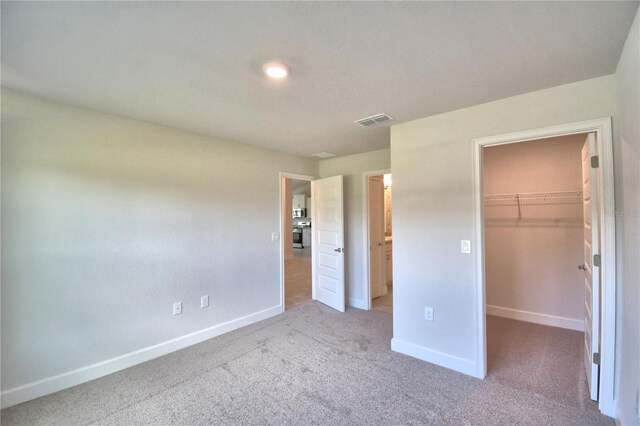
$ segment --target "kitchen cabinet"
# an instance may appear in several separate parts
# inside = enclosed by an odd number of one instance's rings
[[[297,195],[293,195],[293,209],[304,209],[305,207],[306,196],[303,194],[299,194]]]
[[[312,215],[312,208],[311,201],[311,197],[307,197],[306,202],[306,212],[307,218],[311,219]]]

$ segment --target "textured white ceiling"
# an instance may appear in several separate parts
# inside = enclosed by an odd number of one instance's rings
[[[362,128],[351,121],[383,111],[395,117],[397,123],[552,86],[613,73],[638,4],[633,2],[277,2],[2,2],[2,85],[29,93],[70,104],[201,133],[224,139],[304,155],[325,151],[341,155],[389,147],[389,124]],[[292,77],[284,82],[267,81],[261,73],[261,64],[275,58],[292,66]]]

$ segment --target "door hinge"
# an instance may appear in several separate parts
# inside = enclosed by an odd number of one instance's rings
[[[600,353],[595,352],[593,355],[592,359],[594,364],[599,365],[600,365]]]
[[[600,267],[601,265],[601,256],[598,254],[597,254],[593,256],[593,265],[597,267]]]
[[[599,166],[599,156],[592,156],[591,159],[591,167],[594,168],[598,168]]]

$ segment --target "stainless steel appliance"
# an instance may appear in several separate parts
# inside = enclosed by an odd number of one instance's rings
[[[295,228],[294,226],[293,231],[293,248],[304,248],[303,245],[303,236],[302,232],[303,232],[302,228]]]
[[[293,209],[293,218],[307,217],[306,216],[306,209],[304,208],[300,209]]]

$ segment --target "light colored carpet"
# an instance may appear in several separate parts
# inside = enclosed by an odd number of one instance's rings
[[[560,424],[565,425],[614,424],[611,420],[598,414],[594,404],[585,401],[573,385],[566,386],[567,398],[555,398],[555,393],[537,392],[539,365],[527,364],[518,380],[509,377],[509,368],[503,371],[494,363],[491,376],[482,381],[390,351],[391,316],[385,312],[350,309],[345,313],[340,313],[310,300],[273,318],[91,382],[2,411],[2,424],[105,424],[226,424],[446,424]],[[524,333],[508,331],[508,324],[502,324],[500,333],[515,339],[525,338],[520,342],[505,342],[495,335],[490,339],[498,348],[491,352],[500,356],[514,346],[527,345],[529,340]],[[557,344],[560,351],[575,343],[549,339],[547,348]],[[527,377],[537,385],[529,387],[520,382]],[[563,383],[562,379],[554,375],[546,380]],[[546,341],[541,330],[537,342]]]
[[[593,405],[590,399],[583,358],[584,333],[576,331],[491,316],[487,316],[487,343],[488,351],[487,364],[489,377],[515,389],[524,390],[536,395],[542,395],[550,399],[564,403],[587,407]]]

